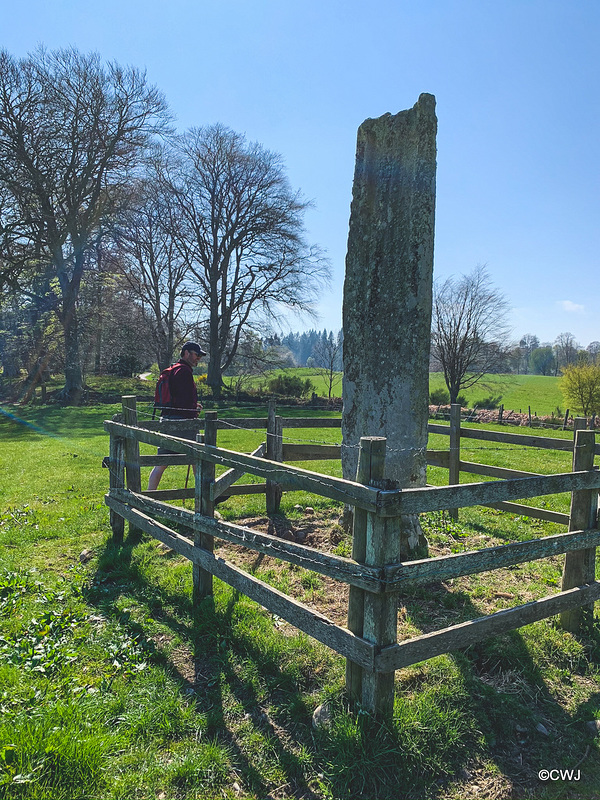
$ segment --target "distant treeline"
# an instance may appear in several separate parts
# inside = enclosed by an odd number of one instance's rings
[[[274,347],[289,351],[288,362],[291,366],[329,368],[331,364],[334,369],[338,371],[342,369],[342,346],[343,336],[341,330],[336,331],[324,329],[320,331],[312,329],[304,332],[293,332],[283,335],[274,334],[265,338],[263,343],[267,347]]]

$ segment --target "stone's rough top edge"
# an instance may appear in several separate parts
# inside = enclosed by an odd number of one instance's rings
[[[386,120],[391,121],[415,111],[428,111],[435,116],[436,102],[435,95],[428,93],[421,93],[418,100],[412,108],[403,110],[394,114],[387,112],[378,117],[365,119],[359,128],[381,121]]]

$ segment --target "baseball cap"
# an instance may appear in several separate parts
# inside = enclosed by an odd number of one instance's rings
[[[186,350],[196,352],[200,356],[208,354],[202,349],[198,343],[191,341],[189,341],[182,345],[182,352]]]

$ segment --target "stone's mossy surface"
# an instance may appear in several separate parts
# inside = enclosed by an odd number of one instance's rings
[[[413,108],[395,115],[387,114],[377,119],[368,119],[359,127],[344,289],[343,316],[344,337],[343,436],[342,462],[344,478],[355,479],[360,436],[383,436],[387,437],[386,476],[397,480],[401,487],[424,485],[426,476],[429,360],[432,295],[437,121],[434,96],[423,93]]]

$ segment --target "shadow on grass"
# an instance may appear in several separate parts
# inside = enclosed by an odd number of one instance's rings
[[[596,780],[600,772],[596,754],[589,755],[591,738],[583,723],[597,714],[600,698],[597,693],[567,713],[553,692],[552,683],[536,662],[545,653],[559,671],[551,680],[584,679],[588,661],[600,662],[600,631],[595,628],[569,649],[560,638],[566,636],[549,621],[537,624],[539,633],[526,638],[517,630],[398,673],[394,721],[388,726],[378,725],[359,710],[350,711],[337,682],[330,693],[334,713],[330,729],[311,730],[311,711],[305,699],[307,693],[323,691],[323,678],[311,673],[316,656],[301,636],[286,639],[272,628],[272,620],[234,590],[218,591],[216,604],[208,597],[195,609],[187,589],[177,590],[149,580],[142,564],[133,557],[141,538],[129,536],[120,548],[108,542],[99,556],[98,568],[86,598],[146,644],[154,662],[178,682],[181,692],[208,720],[208,732],[229,750],[234,768],[243,776],[244,787],[259,797],[316,797],[392,799],[458,797],[461,784],[467,789],[474,771],[484,786],[494,768],[504,780],[504,796],[548,797],[547,786],[538,779],[539,769],[574,769],[584,760]],[[428,604],[419,593],[402,599],[418,628],[431,627],[431,603],[439,609],[436,628],[481,616],[467,593],[449,591],[444,585],[426,588]],[[116,607],[121,592],[137,598],[159,622],[185,643],[167,656],[156,647],[149,630]],[[566,791],[551,796],[575,797]]]
[[[578,638],[565,633],[554,619],[544,619],[531,626],[526,635],[518,629],[487,639],[441,658],[451,658],[471,701],[470,712],[483,738],[482,745],[466,765],[466,776],[478,762],[491,762],[506,779],[511,797],[600,797],[597,787],[600,774],[600,760],[596,751],[590,752],[594,734],[585,724],[598,716],[600,693],[595,693],[584,702],[577,703],[578,683],[589,681],[589,663],[600,665],[600,630],[597,624],[586,629]],[[451,590],[440,584],[426,587],[403,600],[415,624],[431,631],[431,607],[436,606],[438,610],[436,629],[481,617],[483,612],[472,603],[468,593]],[[573,795],[567,785],[548,795],[548,783],[540,780],[539,771],[543,769],[576,770],[586,759],[590,774],[586,784],[588,793],[579,795],[584,783],[572,783]],[[408,679],[402,684],[405,691],[417,692],[428,674],[416,668],[414,680]]]
[[[239,595],[233,589],[223,608],[217,608],[212,598],[207,598],[195,609],[188,593],[164,589],[157,583],[149,583],[134,557],[135,548],[144,540],[136,534],[127,537],[122,547],[107,541],[98,558],[98,568],[86,593],[87,601],[96,605],[106,617],[118,621],[130,635],[142,643],[154,664],[161,667],[178,682],[182,696],[195,703],[196,709],[208,719],[208,734],[214,736],[230,752],[232,765],[242,775],[244,786],[262,798],[270,798],[276,783],[279,790],[289,789],[285,796],[316,798],[305,774],[305,760],[297,755],[300,740],[310,747],[310,712],[306,707],[300,690],[286,671],[279,671],[275,652],[268,645],[262,648],[253,641],[252,629],[241,633],[234,621]],[[149,608],[154,618],[186,643],[167,656],[160,651],[145,627],[118,609],[117,602],[122,593],[136,597]],[[273,781],[264,776],[274,772],[284,774],[284,780]],[[266,711],[265,693],[270,704],[279,708],[276,713]],[[246,669],[255,679],[244,680],[242,673]],[[226,708],[233,705],[238,710],[232,713]],[[177,609],[175,614],[166,609]]]

